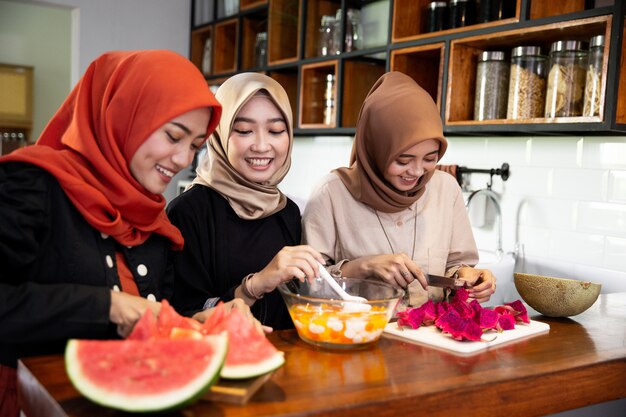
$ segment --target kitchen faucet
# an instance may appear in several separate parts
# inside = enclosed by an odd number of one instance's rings
[[[473,198],[478,195],[483,194],[493,202],[495,209],[496,213],[497,241],[496,254],[499,258],[503,254],[502,243],[502,218],[501,209],[496,192],[495,194],[488,185],[488,188],[482,189],[477,190],[471,193],[468,198],[466,204],[466,208],[469,212],[470,205]]]

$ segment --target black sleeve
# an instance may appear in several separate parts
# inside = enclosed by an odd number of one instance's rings
[[[287,203],[286,207],[284,211],[285,215],[284,217],[287,228],[290,235],[289,238],[290,240],[289,245],[298,245],[302,244],[302,233],[301,214],[298,207],[296,203],[289,199],[287,199]]]
[[[185,241],[183,250],[174,253],[174,267],[175,275],[172,302],[173,307],[182,314],[190,316],[201,310],[208,299],[220,296],[212,282],[212,273],[211,262],[213,250],[210,238],[210,234],[213,229],[209,200],[204,198],[205,194],[203,187],[194,187],[172,201],[168,207],[167,212],[171,222],[181,231]]]
[[[109,321],[110,293],[107,288],[71,283],[71,277],[63,276],[41,283],[33,272],[46,266],[38,266],[41,251],[47,250],[44,237],[52,227],[50,217],[51,208],[50,190],[59,186],[55,179],[40,169],[26,164],[5,163],[0,165],[0,340],[4,343],[26,343],[73,338],[102,338],[111,333],[111,325]]]

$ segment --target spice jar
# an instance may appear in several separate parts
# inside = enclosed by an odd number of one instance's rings
[[[506,118],[507,112],[507,101],[510,65],[505,59],[505,53],[501,51],[485,51],[479,55],[477,64],[474,115],[474,120],[481,120],[502,119]]]
[[[484,23],[512,17],[515,15],[516,0],[479,0],[477,10],[476,23]]]
[[[474,2],[471,0],[450,0],[449,5],[448,18],[448,27],[452,29],[466,26],[470,25],[474,23]]]
[[[518,119],[542,117],[544,113],[545,101],[546,73],[547,57],[541,54],[541,48],[537,46],[520,46],[513,49],[511,53],[511,59],[507,113],[507,119]]]
[[[333,125],[335,118],[335,92],[334,88],[335,78],[334,74],[326,74],[326,86],[324,96],[324,117],[323,124],[328,125]]]
[[[545,118],[582,116],[588,54],[585,43],[578,41],[557,41],[552,44],[550,52],[550,60],[546,97]]]
[[[256,67],[263,67],[267,65],[267,32],[259,32],[256,37],[255,50],[255,63]]]
[[[427,9],[427,15],[426,32],[432,32],[439,31],[443,30],[447,28],[447,3],[442,1],[433,1],[428,4]]]
[[[591,38],[586,77],[584,105],[583,110],[583,116],[599,116],[601,103],[600,101],[603,60],[604,54],[605,38],[602,34]]]
[[[335,17],[331,15],[324,15],[321,19],[321,23],[319,31],[318,51],[318,55],[322,56],[333,55],[335,54],[334,34],[335,30]]]

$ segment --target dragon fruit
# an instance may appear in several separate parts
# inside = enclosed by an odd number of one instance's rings
[[[518,300],[498,306],[493,309],[483,308],[478,301],[474,300],[469,301],[469,292],[465,289],[459,289],[449,302],[444,301],[436,303],[430,300],[418,308],[410,308],[398,314],[398,325],[416,329],[422,326],[434,325],[442,331],[457,340],[465,340],[480,341],[484,332],[494,330],[499,332],[514,329],[517,323],[529,323],[528,313],[522,302]]]

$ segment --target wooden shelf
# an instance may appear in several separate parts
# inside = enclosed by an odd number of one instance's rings
[[[515,9],[515,15],[504,19],[485,23],[474,24],[459,28],[449,29],[433,32],[426,32],[427,11],[427,7],[431,0],[395,0],[393,4],[392,35],[392,42],[394,43],[445,35],[458,34],[469,31],[500,26],[517,22],[520,20],[521,6],[521,0],[517,1]]]
[[[355,127],[362,104],[374,83],[385,73],[385,61],[365,58],[357,58],[344,61],[342,95],[341,127]]]
[[[302,4],[302,0],[274,0],[270,3],[269,20],[268,47],[268,64],[273,65],[296,61],[300,56],[300,34],[302,30],[300,22]]]
[[[301,70],[300,83],[301,81],[300,91],[298,127],[302,129],[309,128],[333,128],[337,126],[336,119],[336,113],[329,123],[324,123],[324,106],[326,87],[326,79],[327,75],[331,74],[335,76],[335,81],[333,87],[333,95],[335,102],[335,110],[337,107],[337,85],[338,63],[337,59],[323,62],[302,65]]]
[[[477,58],[479,54],[486,50],[502,50],[508,53],[513,48],[520,45],[528,45],[541,46],[547,56],[551,44],[556,41],[566,39],[587,41],[592,37],[598,35],[605,35],[606,39],[603,74],[606,74],[610,46],[611,16],[601,16],[592,18],[573,20],[551,24],[459,39],[451,41],[450,64],[448,68],[448,82],[445,118],[445,124],[449,125],[460,124],[465,124],[473,120]],[[512,120],[485,120],[477,123],[505,125],[564,122],[569,123],[584,123],[599,120],[595,118],[589,118],[579,117],[571,118]],[[601,108],[604,108],[604,91],[601,95]]]
[[[240,0],[240,10],[242,11],[251,9],[268,4],[268,0]]]
[[[440,109],[442,100],[442,83],[444,67],[444,62],[445,44],[442,42],[439,43],[393,50],[391,54],[391,63],[390,67],[392,71],[400,71],[410,76],[423,88],[429,93]]]
[[[4,149],[3,153],[6,154],[9,148],[13,149],[12,144],[18,147],[31,140],[30,135],[31,135],[33,120],[33,89],[34,71],[33,67],[28,66],[5,64],[0,64],[0,138],[3,142]],[[14,141],[11,137],[12,134],[23,134],[23,140],[19,141]],[[4,141],[4,133],[9,134],[9,141]]]
[[[245,15],[241,20],[242,24],[241,57],[241,70],[247,70],[259,67],[256,62],[256,45],[257,35],[262,32],[267,32],[267,18],[268,20],[267,8],[258,13]]]
[[[294,132],[300,135],[311,134],[352,135],[361,105],[371,86],[384,71],[400,71],[410,76],[432,96],[441,111],[445,134],[477,135],[484,134],[613,134],[626,132],[626,30],[626,4],[620,1],[604,2],[595,9],[591,0],[514,0],[510,18],[430,33],[425,33],[426,7],[431,0],[388,0],[387,4],[366,0],[240,0],[240,10],[236,15],[228,18],[220,17],[218,2],[212,3],[218,16],[215,20],[192,28],[190,55],[193,62],[201,69],[206,39],[212,39],[212,69],[206,76],[210,86],[242,71],[261,71],[271,76],[284,86],[291,100],[295,123]],[[475,78],[478,54],[484,51],[502,50],[508,53],[515,46],[536,45],[543,47],[547,56],[551,42],[571,39],[589,41],[591,36],[605,34],[605,43],[600,116],[592,118],[580,117],[575,118],[473,121]],[[336,15],[337,9],[359,9],[363,12],[366,6],[369,23],[372,16],[391,25],[390,30],[376,30],[367,50],[344,52],[331,56],[318,56],[319,30],[322,15]],[[325,75],[335,74],[335,115],[329,124],[324,124],[324,94],[326,87]],[[260,66],[255,63],[256,35],[267,30],[267,65]],[[342,13],[341,28],[345,26],[346,15]]]
[[[305,58],[311,58],[319,56],[318,51],[318,47],[320,36],[319,30],[322,16],[327,15],[335,16],[338,9],[341,8],[341,0],[319,0],[317,1],[307,1],[306,20],[305,54]]]
[[[277,69],[268,71],[267,75],[277,81],[285,90],[290,100],[294,123],[297,119],[297,110],[296,106],[297,100],[296,100],[298,88],[298,70],[297,66],[287,68]]]
[[[213,65],[213,74],[221,74],[237,70],[237,51],[239,43],[238,40],[238,19],[235,18],[217,23],[214,27],[215,33],[213,43],[213,57],[212,61]]]
[[[196,30],[192,32],[190,58],[193,63],[202,71],[205,76],[210,76],[212,73],[211,66],[209,65],[209,71],[203,71],[203,63],[205,50],[205,46],[207,41],[212,42],[212,38],[213,26],[207,26],[200,29]],[[211,46],[212,49],[212,43]],[[211,58],[212,61],[212,55]]]

